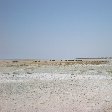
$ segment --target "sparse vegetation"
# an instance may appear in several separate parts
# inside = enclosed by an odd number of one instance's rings
[[[11,61],[15,63],[19,61],[15,60],[13,61]]]
[[[112,70],[110,70],[106,72],[108,72],[108,73],[112,74]]]

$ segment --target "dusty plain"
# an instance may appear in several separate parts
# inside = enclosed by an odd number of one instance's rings
[[[0,112],[112,112],[112,59],[79,59],[77,60],[0,60]]]

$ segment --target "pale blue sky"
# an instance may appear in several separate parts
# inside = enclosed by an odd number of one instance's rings
[[[112,0],[0,0],[0,59],[21,58],[27,58],[52,59],[56,58],[57,59],[63,59],[70,58],[70,59],[78,57],[93,57],[112,56]]]

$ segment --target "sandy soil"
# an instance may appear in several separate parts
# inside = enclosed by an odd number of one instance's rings
[[[112,64],[110,59],[109,63],[99,64],[73,64],[68,64],[57,62],[55,63],[57,64],[49,63],[41,64],[37,62],[37,63],[31,60],[29,62],[29,60],[14,62],[11,60],[1,60],[0,63],[0,112],[112,112]]]

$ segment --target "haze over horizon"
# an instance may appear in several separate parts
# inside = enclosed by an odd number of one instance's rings
[[[9,0],[0,0],[0,59],[26,59],[24,58],[31,59],[58,59],[71,59],[83,57],[112,57],[112,0]]]

